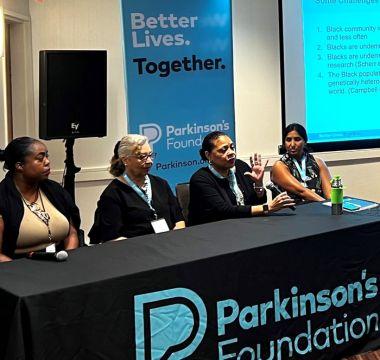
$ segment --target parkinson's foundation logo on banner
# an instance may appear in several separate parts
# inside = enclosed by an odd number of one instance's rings
[[[316,356],[322,352],[343,350],[368,336],[379,336],[379,316],[377,302],[378,291],[377,276],[367,276],[367,270],[362,270],[360,277],[357,281],[341,284],[332,289],[317,289],[304,294],[296,284],[288,289],[274,289],[267,300],[261,303],[243,304],[237,299],[229,298],[212,303],[203,299],[194,291],[186,288],[177,288],[144,294],[135,296],[135,322],[136,360],[167,360],[196,359],[196,351],[201,346],[201,353],[214,354],[215,360],[236,359],[249,359],[253,360],[266,359],[278,360]],[[273,325],[284,322],[280,337],[278,332],[272,332]],[[209,336],[205,337],[207,328]],[[254,297],[254,292],[249,294]]]
[[[139,134],[146,136],[148,139],[150,144],[152,145],[160,141],[160,140],[162,136],[162,132],[161,128],[158,124],[154,123],[147,123],[145,124],[140,124],[139,127]]]
[[[156,175],[164,177],[172,187],[179,183],[188,182],[191,175],[203,165],[198,153],[206,133],[217,130],[224,131],[235,141],[233,86],[232,26],[231,0],[207,0],[207,7],[204,0],[181,1],[175,0],[121,0],[123,21],[124,46],[125,52],[126,89],[128,110],[128,132],[139,133],[147,136],[157,155],[152,171]]]

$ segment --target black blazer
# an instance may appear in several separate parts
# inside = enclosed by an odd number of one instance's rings
[[[241,206],[237,204],[235,196],[230,188],[228,179],[219,179],[206,167],[200,169],[194,173],[190,180],[189,224],[194,225],[232,218],[251,217],[251,206],[265,203],[267,200],[266,194],[259,199],[253,187],[253,180],[243,173],[252,171],[249,166],[238,158],[235,163],[236,171],[236,177],[238,185],[244,196],[245,205]]]
[[[154,233],[151,223],[154,218],[154,213],[143,199],[128,185],[115,178],[106,188],[100,197],[95,215],[94,224],[91,229],[89,235],[91,243],[99,243],[115,239],[119,237],[131,237]],[[157,214],[158,218],[164,218],[170,229],[174,228],[176,222],[183,221],[183,216],[176,198],[173,194],[168,184],[164,179],[152,175],[148,175],[150,179],[152,188],[152,205]]]
[[[21,196],[16,188],[12,178],[12,175],[8,172],[0,184],[0,213],[2,216],[4,224],[4,228],[2,253],[10,257],[13,257],[19,233],[19,229],[24,213],[24,208]],[[79,210],[66,190],[62,188],[59,184],[51,180],[45,180],[40,183],[41,189],[49,200],[57,210],[61,212],[76,229],[78,232],[80,225],[80,219]]]

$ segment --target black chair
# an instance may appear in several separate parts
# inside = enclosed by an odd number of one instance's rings
[[[78,234],[79,247],[83,247],[88,245],[85,242],[85,233],[83,229],[79,229]]]
[[[176,195],[180,206],[182,210],[182,213],[184,217],[186,225],[187,223],[188,225],[188,214],[189,210],[188,209],[190,196],[189,198],[190,192],[189,183],[180,183],[175,186],[176,191]]]

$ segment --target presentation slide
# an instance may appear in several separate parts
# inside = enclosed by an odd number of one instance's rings
[[[380,139],[380,124],[378,112],[380,101],[380,0],[283,0],[282,5],[283,9],[283,52],[286,123],[299,122],[306,125],[310,143],[337,142],[359,140]]]

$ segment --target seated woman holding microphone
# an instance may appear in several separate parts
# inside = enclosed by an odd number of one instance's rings
[[[124,137],[116,144],[111,162],[110,172],[115,178],[107,187],[100,197],[95,215],[95,221],[89,235],[92,244],[142,235],[161,232],[174,229],[185,228],[185,223],[179,205],[168,184],[164,179],[148,174],[153,164],[154,155],[146,136],[131,134]]]
[[[262,165],[260,155],[255,154],[250,167],[244,162],[236,158],[235,148],[231,139],[224,132],[216,131],[209,134],[204,138],[200,154],[202,159],[208,161],[208,166],[200,169],[192,175],[190,183],[189,223],[193,225],[232,218],[248,217],[267,214],[294,205],[294,201],[285,193],[282,193],[267,204],[266,192],[263,186],[263,180],[265,165]]]
[[[306,145],[308,138],[305,128],[297,122],[286,126],[283,143],[286,153],[273,166],[271,173],[271,180],[279,187],[281,191],[285,191],[298,203],[305,201],[323,201],[330,198],[331,188],[330,179],[331,181],[331,175],[324,161],[310,154]]]
[[[57,183],[48,179],[50,172],[50,164],[46,146],[38,140],[28,137],[19,137],[9,143],[5,150],[0,151],[0,161],[5,162],[4,169],[8,170],[4,180],[0,182],[0,262],[9,261],[13,259],[27,256],[30,252],[41,251],[54,244],[59,249],[74,249],[78,247],[78,238],[77,233],[80,223],[79,211],[68,193]]]

